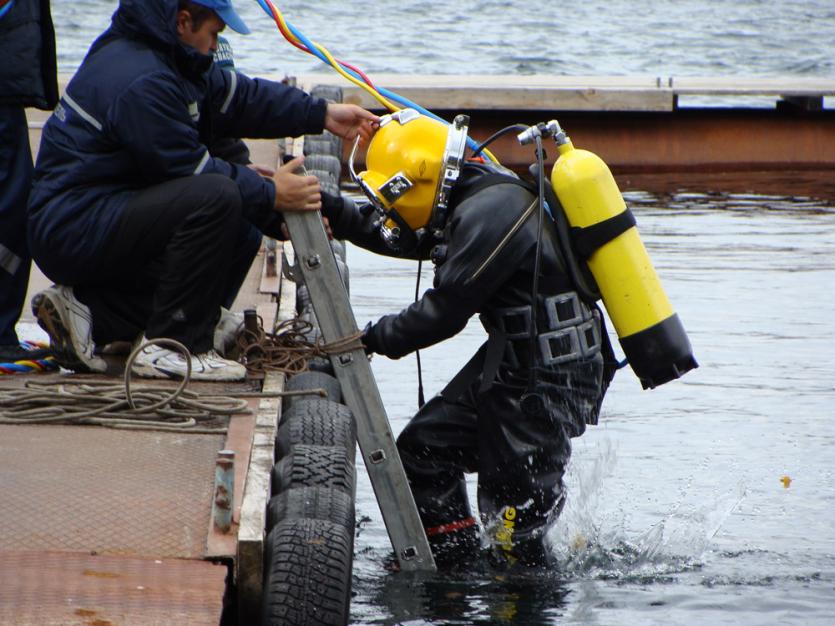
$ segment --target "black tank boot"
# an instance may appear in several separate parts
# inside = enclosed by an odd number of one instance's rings
[[[467,499],[466,482],[462,479],[454,483],[444,492],[434,491],[430,498],[416,498],[419,511],[437,567],[445,569],[466,564],[473,560],[478,554],[481,545],[479,525],[473,515]]]
[[[472,513],[467,494],[466,483],[461,472],[456,476],[451,472],[435,469],[416,469],[404,456],[404,463],[412,492],[437,566],[446,569],[468,563],[477,557],[481,545],[479,525]]]

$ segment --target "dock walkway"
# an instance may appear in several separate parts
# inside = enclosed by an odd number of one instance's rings
[[[143,626],[181,624],[219,624],[230,603],[233,578],[242,623],[251,623],[245,612],[257,607],[261,581],[263,537],[276,423],[281,401],[277,398],[253,398],[247,401],[253,414],[230,416],[225,434],[117,430],[95,426],[51,425],[0,425],[0,479],[4,492],[0,521],[0,623],[21,626],[114,624]],[[260,251],[232,309],[256,308],[266,324],[295,315],[295,285],[281,277],[281,243],[275,255]],[[219,532],[211,517],[216,460],[221,449],[235,451],[233,521],[230,532]],[[57,382],[79,380],[121,382],[121,362],[111,359],[109,375],[79,375],[64,373],[0,376],[0,390],[21,389],[28,380]],[[282,390],[284,376],[272,372],[263,379],[237,383],[190,383],[188,388],[201,394],[219,395],[245,390]],[[253,142],[250,146],[260,163],[277,162],[278,146],[273,142]],[[49,281],[34,267],[27,301]],[[27,306],[22,321],[34,323]]]
[[[825,99],[835,97],[835,79],[792,77],[755,78],[741,77],[473,76],[411,76],[382,74],[371,77],[376,83],[449,119],[458,112],[471,114],[472,134],[479,141],[511,123],[533,124],[557,118],[576,145],[599,154],[616,174],[818,171],[831,173],[835,166],[835,107],[825,108]],[[512,135],[499,140],[490,148],[503,164],[520,172],[532,161],[532,149],[518,145]],[[331,74],[300,76],[305,84],[326,83],[343,85],[345,101],[380,110],[380,105],[364,91]]]
[[[374,82],[443,116],[463,112],[472,115],[472,135],[479,141],[510,122],[535,123],[556,117],[578,145],[599,153],[616,173],[702,171],[835,170],[835,105],[825,106],[835,95],[835,78],[702,76],[698,77],[502,75],[419,75],[375,74]],[[300,85],[333,84],[343,88],[344,101],[380,111],[382,106],[363,90],[334,73],[303,74],[295,78]],[[494,152],[510,167],[522,169],[530,162],[530,151],[516,145],[510,137],[497,141]],[[28,112],[33,146],[39,142],[39,131],[49,113],[32,110]],[[62,90],[71,77],[61,76],[58,83]],[[751,104],[752,97],[759,100],[757,107]],[[283,76],[267,76],[279,81]]]

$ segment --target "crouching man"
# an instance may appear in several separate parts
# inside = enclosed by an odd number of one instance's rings
[[[226,137],[272,138],[330,131],[347,139],[370,134],[377,117],[355,105],[328,104],[295,88],[226,70],[212,64],[219,33],[227,26],[242,34],[249,32],[229,0],[121,0],[109,28],[93,44],[44,129],[29,206],[28,239],[35,261],[57,285],[35,295],[32,310],[49,335],[59,365],[78,371],[104,371],[105,364],[95,347],[119,340],[170,338],[183,343],[191,352],[192,378],[200,380],[239,380],[246,374],[243,365],[221,357],[213,348],[213,334],[221,306],[234,298],[259,247],[262,232],[280,237],[281,212],[315,210],[321,206],[316,177],[296,175],[299,158],[265,178],[252,168],[215,157],[207,147]],[[187,372],[186,356],[154,344],[138,355],[133,372],[145,377],[178,377]]]

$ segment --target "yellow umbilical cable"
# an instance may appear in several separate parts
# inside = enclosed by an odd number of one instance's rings
[[[401,109],[380,94],[371,86],[349,74],[343,69],[340,64],[325,47],[310,39],[310,42],[327,60],[330,66],[345,79],[363,89],[376,100],[387,109],[393,112]],[[272,12],[274,18],[280,31],[286,39],[296,46],[312,55],[312,51],[295,35],[287,24],[281,12],[269,0],[267,3]]]
[[[353,84],[363,89],[385,108],[392,112],[400,110],[402,107],[394,104],[381,94],[362,71],[333,57],[325,47],[312,40],[308,39],[309,43],[326,58],[329,65],[344,78]],[[281,33],[289,43],[309,54],[317,56],[304,41],[295,34],[279,9],[274,6],[271,0],[257,0],[262,7],[268,10]],[[483,149],[482,154],[495,163],[500,164],[499,160],[487,149]],[[359,74],[366,82],[350,74],[343,69],[344,65]],[[441,120],[436,116],[430,114],[430,117]],[[418,105],[413,105],[419,109]],[[429,113],[424,110],[424,114]]]

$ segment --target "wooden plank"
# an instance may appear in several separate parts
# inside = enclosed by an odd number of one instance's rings
[[[234,467],[233,513],[232,528],[225,534],[215,527],[213,517],[209,522],[206,554],[206,558],[232,557],[236,556],[237,534],[240,521],[241,509],[251,453],[255,421],[254,414],[258,407],[258,400],[254,398],[248,400],[248,405],[253,411],[253,415],[235,415],[230,417],[224,449],[235,451]]]
[[[254,624],[258,622],[262,590],[262,575],[264,563],[264,547],[267,503],[270,496],[270,476],[274,461],[274,443],[281,406],[281,398],[261,398],[256,416],[254,437],[243,500],[241,507],[235,574],[238,598],[239,624]],[[263,392],[278,392],[284,389],[285,374],[278,372],[267,372],[264,381]]]
[[[671,111],[674,100],[672,91],[658,86],[656,79],[614,78],[610,80],[585,81],[581,77],[559,80],[566,77],[472,76],[416,76],[382,75],[375,78],[375,82],[429,109],[450,110],[510,109],[521,110]],[[380,104],[364,90],[343,81],[344,102],[380,110]],[[304,85],[325,84],[341,84],[337,80],[324,74],[317,83],[317,77],[304,76]]]
[[[756,96],[783,95],[816,97],[831,96],[835,95],[835,79],[827,78],[801,77],[791,77],[769,78],[728,76],[720,77],[706,77],[672,77],[668,86],[678,95]]]

